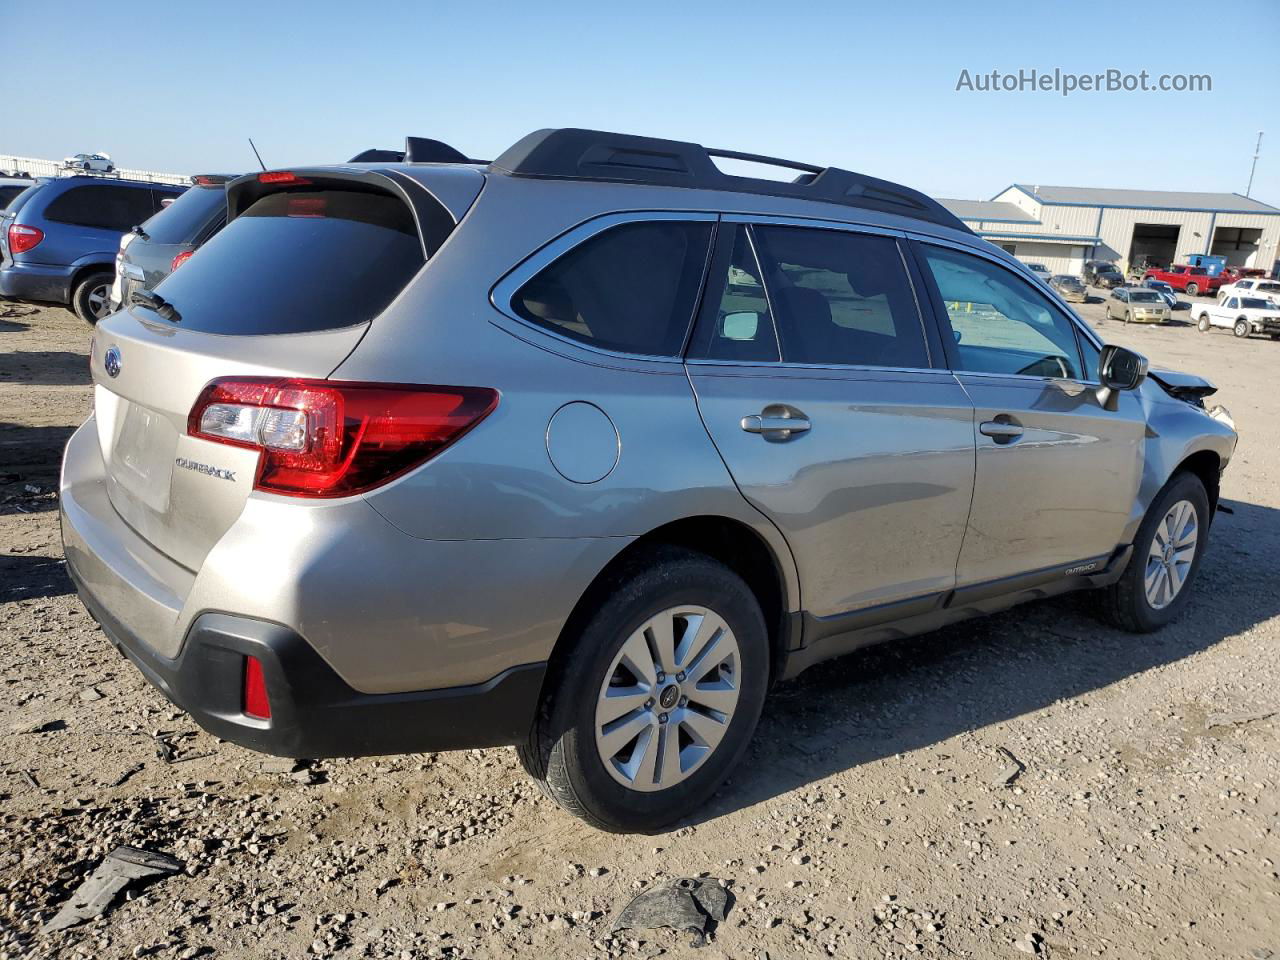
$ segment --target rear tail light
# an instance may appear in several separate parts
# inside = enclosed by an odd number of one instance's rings
[[[261,451],[254,488],[299,497],[339,497],[366,491],[387,482],[430,459],[485,418],[498,404],[498,393],[493,389],[472,387],[397,385],[294,379],[223,378],[206,385],[188,417],[188,432],[191,436]]]
[[[16,224],[11,224],[8,229],[8,245],[12,254],[24,253],[34,248],[43,241],[45,235],[42,230],[34,227]]]
[[[178,267],[184,263],[192,256],[194,251],[183,251],[174,256],[171,262],[170,268],[170,272],[176,271]]]
[[[250,717],[266,720],[271,719],[271,710],[261,663],[256,657],[246,655],[243,685],[243,713]]]

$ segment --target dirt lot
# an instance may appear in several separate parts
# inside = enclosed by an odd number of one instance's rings
[[[1222,492],[1233,513],[1219,515],[1190,612],[1160,635],[1138,638],[1098,625],[1080,597],[1047,602],[815,668],[771,697],[749,762],[698,820],[664,836],[626,837],[598,833],[555,809],[528,783],[510,750],[321,762],[292,769],[206,735],[175,710],[112,650],[75,598],[61,564],[54,483],[62,443],[90,410],[85,327],[68,312],[0,303],[0,755],[0,957],[495,957],[694,956],[718,958],[958,956],[1253,957],[1280,955],[1280,658],[1280,377],[1280,344],[1175,326],[1155,329],[1103,324],[1106,337],[1144,351],[1158,364],[1210,375],[1243,436]],[[636,892],[664,876],[722,877],[734,901],[707,948],[667,930],[609,938],[611,918]],[[170,852],[187,865],[91,923],[61,934],[38,929],[116,843]],[[1081,308],[1101,325],[1101,304]]]

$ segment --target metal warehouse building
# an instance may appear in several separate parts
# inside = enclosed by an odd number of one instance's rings
[[[1053,273],[1080,274],[1086,258],[1119,262],[1122,270],[1147,258],[1162,265],[1186,261],[1191,254],[1225,255],[1229,264],[1273,270],[1280,255],[1280,209],[1238,194],[1133,190],[1013,184],[989,201],[939,200],[981,236],[1023,260],[1041,262]]]

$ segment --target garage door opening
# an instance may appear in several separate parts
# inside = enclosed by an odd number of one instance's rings
[[[1137,223],[1134,228],[1128,261],[1131,266],[1144,270],[1154,267],[1166,268],[1173,263],[1177,247],[1180,229],[1178,225],[1150,224]]]
[[[1211,250],[1211,254],[1225,257],[1228,265],[1247,267],[1260,266],[1255,261],[1258,254],[1262,233],[1261,228],[1235,228],[1221,227],[1214,231]]]

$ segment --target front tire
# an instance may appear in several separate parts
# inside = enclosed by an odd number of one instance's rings
[[[523,766],[562,808],[601,829],[617,832],[652,832],[689,815],[710,798],[745,752],[761,712],[769,680],[770,654],[767,630],[758,601],[742,578],[702,553],[665,546],[640,555],[620,573],[600,602],[556,653],[542,708],[527,743],[517,748]]]
[[[72,295],[72,309],[83,320],[92,326],[110,313],[110,295],[114,274],[110,272],[94,272],[79,282]]]
[[[1147,633],[1160,629],[1179,615],[1187,604],[1203,552],[1208,543],[1209,515],[1208,497],[1202,482],[1191,473],[1178,472],[1152,502],[1134,540],[1134,551],[1120,580],[1102,591],[1100,599],[1101,614],[1112,624],[1130,632]]]
[[[1238,319],[1234,325],[1233,330],[1235,337],[1240,338],[1244,338],[1249,335],[1250,329],[1248,322],[1243,319]]]
[[[1207,333],[1211,330],[1211,325],[1209,317],[1207,313],[1202,313],[1198,319],[1197,328],[1201,333]]]

